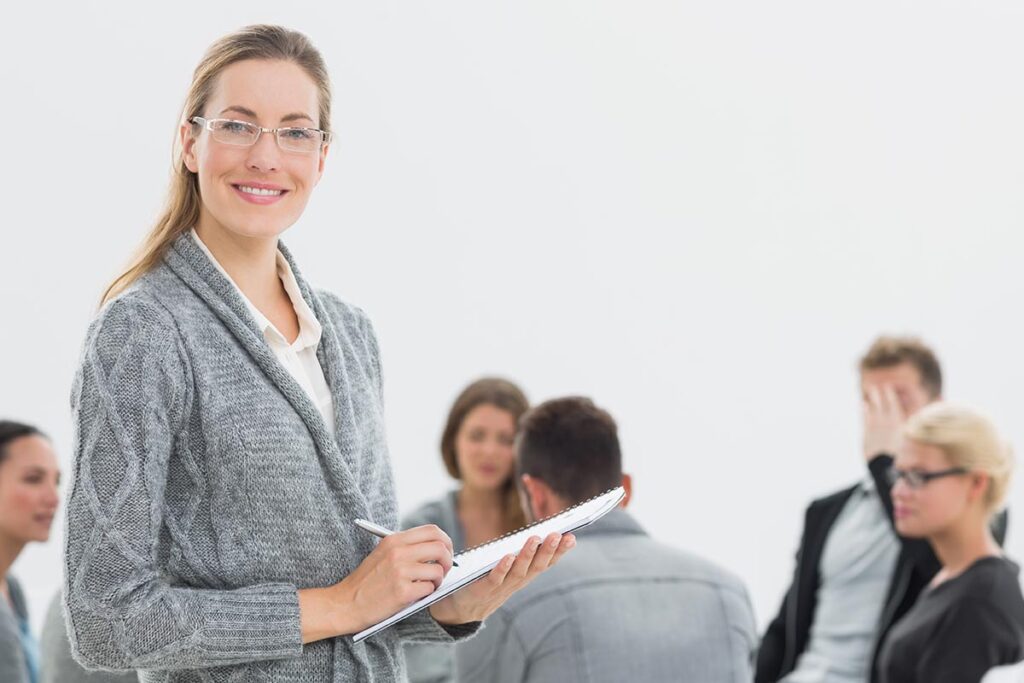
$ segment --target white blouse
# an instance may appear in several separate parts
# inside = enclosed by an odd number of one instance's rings
[[[299,334],[291,345],[269,320],[254,306],[228,274],[193,229],[191,234],[197,244],[238,292],[263,334],[268,345],[277,358],[303,389],[322,415],[329,432],[334,435],[333,400],[322,368],[316,354],[322,331],[321,325],[302,296],[291,268],[281,252],[277,252],[276,264],[278,274],[294,308],[299,324]]]

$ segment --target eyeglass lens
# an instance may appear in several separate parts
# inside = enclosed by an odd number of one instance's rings
[[[245,122],[227,120],[214,120],[209,123],[214,140],[222,143],[243,146],[249,146],[255,143],[261,132],[261,127]],[[320,148],[323,138],[321,133],[315,129],[297,128],[281,128],[276,131],[276,137],[278,145],[285,150],[305,153],[314,152]]]

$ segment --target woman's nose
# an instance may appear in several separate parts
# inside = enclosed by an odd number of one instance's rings
[[[60,496],[58,484],[55,481],[54,483],[46,487],[44,502],[49,506],[55,508],[59,506],[60,500]]]
[[[246,163],[248,169],[264,173],[278,170],[280,166],[281,151],[277,143],[276,134],[267,132],[263,132],[257,140],[255,144],[250,147]]]
[[[909,496],[912,492],[905,479],[901,477],[891,486],[891,496],[895,499],[897,498],[904,499]]]

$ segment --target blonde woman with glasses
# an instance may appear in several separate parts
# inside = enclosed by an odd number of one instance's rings
[[[348,637],[434,590],[452,564],[452,541],[435,526],[422,526],[378,540],[352,523],[358,517],[395,529],[396,504],[384,433],[380,357],[372,326],[363,311],[309,284],[278,237],[298,220],[324,171],[331,143],[330,88],[323,58],[304,35],[276,26],[251,26],[223,38],[211,47],[195,71],[182,114],[168,204],[131,266],[112,283],[87,337],[72,396],[76,432],[73,488],[68,502],[64,593],[69,636],[76,659],[89,668],[139,671],[140,680],[173,682],[268,681],[390,681],[403,679],[402,640],[449,642],[470,635],[510,594],[552,564],[575,542],[571,535],[531,539],[517,556],[509,555],[488,577],[358,645]]]
[[[907,422],[902,447],[891,470],[893,512],[897,532],[903,536],[927,539],[943,566],[916,604],[891,630],[881,652],[879,669],[882,683],[975,683],[992,667],[1024,659],[1024,606],[1016,563],[1004,557],[990,530],[990,519],[1003,503],[1012,471],[1012,455],[990,420],[973,410],[939,402],[923,409]]]

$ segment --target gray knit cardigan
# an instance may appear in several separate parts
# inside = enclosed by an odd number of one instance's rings
[[[188,234],[176,239],[161,263],[103,309],[89,329],[72,394],[75,435],[72,490],[66,508],[65,600],[72,651],[83,666],[116,670],[139,669],[142,682],[320,682],[404,680],[401,639],[448,642],[471,635],[479,624],[442,628],[425,611],[357,645],[345,636],[302,646],[297,589],[332,585],[348,575],[373,548],[377,540],[351,523],[358,516],[395,528],[396,501],[385,437],[378,350],[371,324],[360,310],[307,285],[284,245],[279,248],[291,264],[303,296],[324,328],[317,354],[334,399],[336,434],[329,433],[316,406],[270,350],[240,296]]]

